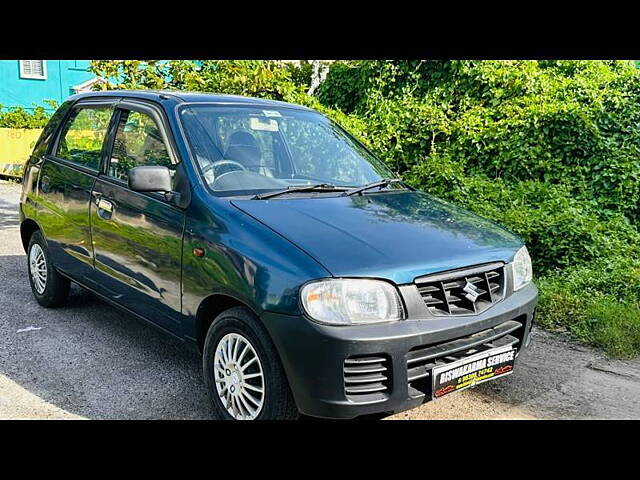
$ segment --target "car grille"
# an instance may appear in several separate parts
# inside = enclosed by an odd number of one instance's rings
[[[472,335],[443,343],[434,345],[415,347],[406,354],[407,370],[407,376],[412,396],[431,395],[432,383],[431,374],[433,367],[453,362],[489,349],[507,346],[518,346],[522,340],[526,318],[522,316],[514,320],[507,321],[492,328],[481,331]]]
[[[385,393],[390,389],[391,373],[389,367],[390,361],[386,356],[380,355],[372,356],[356,356],[347,358],[344,362],[344,379],[345,393],[350,400],[362,403],[374,403],[378,401],[383,401],[388,397]]]
[[[482,313],[494,304],[502,300],[504,296],[505,284],[505,276],[504,263],[494,263],[487,265],[466,269],[456,270],[418,278],[414,281],[427,307],[432,314],[437,316],[466,315]]]

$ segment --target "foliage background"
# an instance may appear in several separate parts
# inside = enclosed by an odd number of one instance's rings
[[[307,62],[298,67],[274,61],[102,61],[92,61],[91,71],[108,82],[100,88],[144,88],[192,90],[263,97],[306,105],[331,116],[364,142],[395,171],[414,186],[494,220],[521,236],[528,246],[534,262],[535,279],[542,293],[536,321],[549,329],[565,331],[616,356],[640,355],[640,71],[632,61],[357,61],[332,63],[327,77],[313,96],[306,94],[312,73]]]
[[[50,116],[42,105],[35,105],[32,112],[21,107],[5,108],[0,104],[0,128],[29,129],[36,129],[43,128],[49,120]],[[51,108],[55,110],[58,106],[57,102],[53,100],[44,100],[43,102]]]

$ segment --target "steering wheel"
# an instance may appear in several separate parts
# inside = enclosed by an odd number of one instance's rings
[[[219,167],[226,167],[224,166],[235,167],[231,171],[239,170],[242,171],[247,170],[244,166],[238,162],[232,160],[224,159],[209,164],[202,168],[203,173],[205,174],[210,171]],[[216,178],[220,175],[217,171],[214,173]]]

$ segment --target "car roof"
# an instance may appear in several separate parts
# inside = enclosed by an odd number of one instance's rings
[[[87,92],[74,95],[68,100],[77,100],[90,98],[109,97],[115,96],[151,100],[159,102],[168,99],[172,99],[178,103],[214,103],[227,104],[250,105],[257,105],[267,107],[282,107],[313,111],[310,108],[300,105],[280,101],[243,96],[171,90],[107,90],[105,91]]]

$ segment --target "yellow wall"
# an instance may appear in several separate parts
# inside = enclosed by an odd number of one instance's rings
[[[43,129],[18,129],[0,128],[0,174],[11,175],[21,175],[22,168],[28,159],[42,130]]]

